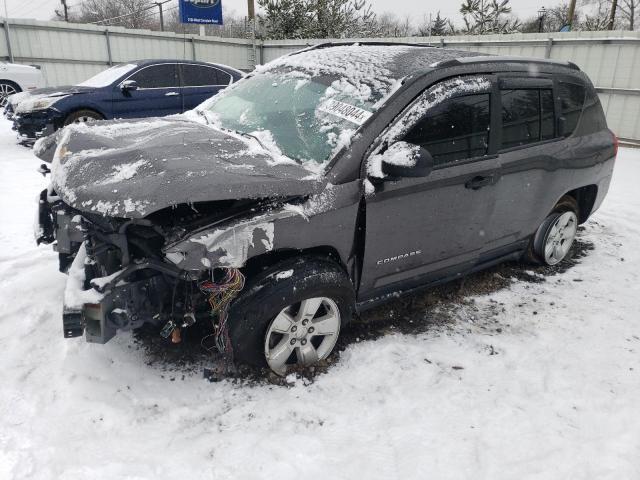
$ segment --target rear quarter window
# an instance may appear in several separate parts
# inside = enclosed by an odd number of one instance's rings
[[[585,101],[586,90],[584,86],[579,84],[564,82],[559,82],[558,91],[560,110],[560,115],[564,120],[564,136],[570,136],[575,130],[579,122],[582,111]]]

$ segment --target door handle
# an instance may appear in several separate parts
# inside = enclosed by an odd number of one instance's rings
[[[164,95],[167,97],[177,96],[180,94],[177,92],[169,92]]]
[[[465,188],[475,190],[477,190],[485,186],[491,185],[494,180],[494,175],[488,176],[476,176],[469,180],[465,184]]]

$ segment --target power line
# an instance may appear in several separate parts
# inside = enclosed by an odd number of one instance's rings
[[[165,0],[154,4],[134,12],[129,13],[107,19],[99,20],[100,21],[89,22],[92,24],[98,24],[106,22],[110,22],[113,20],[124,18],[142,13],[149,10],[154,9],[160,4],[161,5],[168,3],[173,0]]]

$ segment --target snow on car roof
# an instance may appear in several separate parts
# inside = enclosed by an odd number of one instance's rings
[[[283,57],[269,63],[265,67],[272,68],[278,66],[289,66],[303,69],[313,73],[346,76],[353,72],[363,74],[375,74],[379,69],[384,68],[391,79],[397,80],[413,73],[427,68],[435,63],[465,57],[483,55],[476,52],[452,49],[403,44],[364,44],[357,43],[348,45],[340,45],[318,46]]]

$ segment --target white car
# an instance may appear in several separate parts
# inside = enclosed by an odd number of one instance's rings
[[[44,85],[44,81],[42,73],[38,67],[32,66],[0,62],[0,108],[4,108],[7,102],[7,98],[11,95],[21,92],[34,90],[40,88]]]

